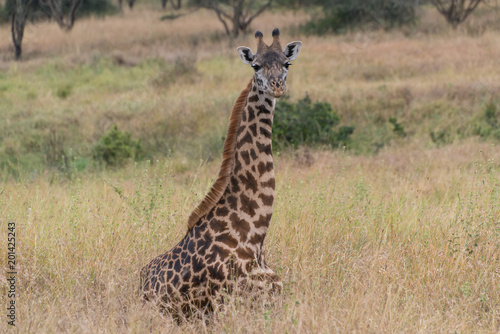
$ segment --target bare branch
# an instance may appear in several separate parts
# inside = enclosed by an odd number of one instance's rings
[[[60,28],[67,31],[71,30],[74,24],[76,11],[79,5],[81,4],[82,0],[71,0],[71,5],[66,17],[65,16],[63,10],[63,5],[61,1],[53,0],[40,0],[41,4],[49,8],[51,13],[51,17],[56,21]]]
[[[481,3],[486,1],[484,0],[469,0],[467,4],[467,0],[431,0],[431,2],[435,7],[445,18],[451,25],[455,28],[467,18],[477,7]]]
[[[229,1],[201,0],[197,3],[201,7],[209,9],[215,12],[219,20],[223,23],[226,33],[235,37],[242,31],[246,30],[253,20],[254,19],[261,14],[271,6],[274,0],[269,0],[264,4],[255,10],[255,4],[259,2],[252,0],[233,0]],[[231,30],[228,25],[229,21],[233,25]]]
[[[266,4],[261,7],[254,15],[249,18],[245,24],[244,28],[242,29],[246,29],[246,28],[253,20],[254,19],[259,15],[263,13],[268,7],[270,7],[273,1],[274,0],[269,0]]]
[[[219,21],[221,21],[224,26],[225,30],[228,36],[229,34],[230,36],[230,31],[227,24],[222,16],[222,14],[219,8],[214,6],[212,8],[216,13],[218,17]]]

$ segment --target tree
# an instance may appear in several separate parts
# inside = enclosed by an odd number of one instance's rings
[[[74,24],[76,11],[82,2],[82,0],[11,0],[6,4],[11,6],[11,31],[15,54],[15,59],[18,60],[21,58],[22,50],[22,44],[26,22],[29,17],[34,20],[39,17],[53,19],[57,22],[60,28],[67,31],[71,30]]]
[[[22,51],[21,47],[24,34],[25,25],[29,10],[33,3],[33,0],[15,0],[14,7],[11,14],[11,31],[12,37],[15,53],[15,58],[16,60],[20,59]]]
[[[320,34],[331,33],[342,33],[349,30],[356,29],[390,29],[401,26],[414,24],[415,20],[415,5],[414,0],[313,0],[315,4],[322,5],[322,12],[304,25],[305,32]]]
[[[178,10],[180,9],[182,4],[181,1],[182,0],[170,0],[171,5],[173,9]],[[165,10],[168,0],[161,0],[163,10],[164,8]]]
[[[135,0],[126,0],[126,1],[128,4],[130,9],[132,9],[134,5]],[[119,6],[121,8],[122,8],[122,4],[123,0],[118,0]]]
[[[432,3],[440,13],[444,16],[448,23],[452,25],[453,29],[456,29],[459,24],[466,20],[466,19],[477,7],[484,0],[431,0]]]
[[[75,14],[77,9],[82,2],[82,0],[40,0],[40,5],[47,7],[50,11],[50,17],[56,21],[60,28],[67,31],[71,30],[74,24],[75,18]]]
[[[199,6],[214,11],[224,27],[227,35],[234,37],[238,36],[240,32],[246,31],[252,21],[259,15],[269,8],[273,2],[273,0],[268,0],[264,3],[256,4],[256,0],[194,0],[193,2]]]

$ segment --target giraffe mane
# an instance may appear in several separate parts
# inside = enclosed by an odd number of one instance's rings
[[[223,195],[229,183],[231,174],[233,170],[235,161],[235,152],[237,132],[241,121],[243,111],[253,80],[253,78],[237,99],[233,108],[230,118],[227,135],[225,140],[221,167],[217,179],[206,196],[192,212],[188,220],[188,232],[194,227],[201,217],[208,213],[213,208]]]

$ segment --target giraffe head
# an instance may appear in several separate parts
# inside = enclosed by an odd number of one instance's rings
[[[272,31],[273,43],[268,46],[263,41],[263,34],[258,30],[255,35],[258,43],[257,48],[257,53],[253,54],[250,48],[246,47],[238,47],[237,50],[241,59],[244,63],[252,66],[255,72],[255,82],[259,90],[264,92],[276,98],[283,96],[286,90],[286,80],[289,66],[291,65],[290,61],[296,59],[298,55],[302,45],[301,41],[290,42],[283,50],[280,43],[279,31],[277,28]]]

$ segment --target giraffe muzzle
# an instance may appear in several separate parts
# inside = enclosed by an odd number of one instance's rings
[[[284,94],[286,90],[286,86],[283,80],[279,79],[281,80],[272,80],[270,83],[271,89],[273,93],[274,97],[278,98],[284,95]]]

